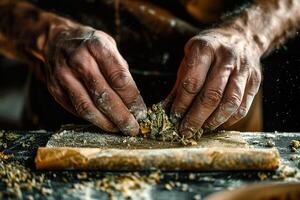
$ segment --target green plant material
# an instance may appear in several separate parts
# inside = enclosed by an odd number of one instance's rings
[[[201,129],[196,132],[192,138],[185,138],[179,134],[179,128],[180,122],[175,123],[175,124],[171,122],[169,117],[166,113],[162,105],[162,103],[160,103],[152,105],[152,107],[148,108],[147,114],[147,118],[140,122],[140,129],[141,133],[146,135],[153,139],[164,141],[179,142],[183,144],[184,145],[196,145],[201,136],[202,136],[203,130]]]

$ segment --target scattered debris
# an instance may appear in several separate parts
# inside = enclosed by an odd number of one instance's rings
[[[174,189],[173,188],[169,183],[167,183],[164,185],[165,189],[170,190]]]
[[[173,124],[170,120],[168,116],[163,108],[162,103],[157,103],[159,104],[155,104],[150,108],[148,108],[147,118],[140,122],[140,129],[142,134],[147,134],[150,138],[165,141],[179,142],[183,144],[184,145],[197,145],[197,142],[200,138],[203,132],[203,130],[202,129],[197,131],[193,137],[188,139],[181,136],[178,132],[180,122]]]
[[[45,181],[44,175],[36,175],[30,171],[30,170],[19,163],[17,162],[8,162],[5,160],[0,160],[0,183],[3,183],[5,188],[5,196],[10,197],[14,197],[20,199],[24,198],[22,197],[22,191],[36,191],[43,195],[47,195],[51,194],[52,190],[45,187],[43,185],[44,179]]]
[[[189,176],[189,180],[195,180],[196,178],[196,174],[194,173],[190,173]]]
[[[292,140],[290,143],[291,147],[293,147],[297,149],[300,147],[300,141],[296,140]]]
[[[196,194],[193,198],[195,200],[201,200],[202,198],[200,194]]]
[[[41,193],[44,195],[51,195],[53,191],[52,189],[43,187],[41,189]]]
[[[291,147],[291,152],[297,152],[297,149],[295,147]]]
[[[87,172],[82,172],[77,174],[77,178],[80,180],[87,179],[88,177],[88,176]]]
[[[258,172],[257,174],[260,180],[263,181],[267,179],[268,177],[266,173],[262,172]]]
[[[257,145],[261,142],[257,140],[253,140],[252,143],[253,145]]]
[[[12,155],[9,155],[2,152],[0,152],[0,160],[6,160],[12,157]]]
[[[298,155],[292,155],[290,158],[290,160],[295,161],[300,159],[300,156]]]
[[[181,189],[181,190],[185,192],[188,191],[189,187],[188,184],[184,184],[186,183],[182,184]]]
[[[300,146],[300,141],[296,140],[291,140],[290,144],[291,148],[291,152],[297,152],[297,150]]]
[[[268,147],[274,147],[275,146],[275,142],[273,140],[269,139],[268,141],[267,139],[265,146]]]
[[[297,169],[290,167],[286,165],[283,165],[278,171],[277,169],[276,175],[274,175],[273,174],[272,179],[278,180],[282,180],[288,177],[295,177],[297,173]]]
[[[160,173],[158,172],[154,172],[147,176],[143,176],[138,173],[130,173],[126,174],[116,175],[107,176],[100,180],[96,181],[95,186],[101,190],[109,194],[112,199],[116,198],[117,195],[121,195],[124,198],[128,198],[133,196],[137,196],[141,194],[141,191],[147,189],[148,187],[157,183],[160,181]]]

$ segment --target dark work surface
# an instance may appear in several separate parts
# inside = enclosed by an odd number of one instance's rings
[[[280,152],[282,158],[279,170],[275,172],[242,171],[238,172],[186,172],[161,172],[162,177],[159,183],[151,186],[149,190],[138,192],[146,199],[193,199],[195,195],[199,194],[203,197],[216,192],[224,190],[229,190],[240,187],[246,184],[262,182],[257,173],[262,173],[266,174],[268,178],[263,181],[280,182],[300,182],[300,172],[297,167],[298,161],[289,160],[292,155],[299,155],[299,152],[291,153],[290,142],[293,139],[300,139],[300,134],[294,133],[243,133],[243,137],[251,144],[258,147],[265,147],[267,141],[271,140],[275,142],[276,146]],[[106,175],[128,173],[126,172],[115,172],[93,171],[88,172],[88,177],[84,179],[77,179],[78,171],[65,171],[39,172],[34,169],[33,161],[35,152],[38,146],[44,146],[49,138],[51,134],[44,131],[36,132],[19,132],[15,141],[2,141],[8,143],[7,149],[0,148],[0,152],[4,150],[5,153],[14,154],[13,162],[17,161],[30,168],[32,173],[37,175],[46,177],[43,185],[47,188],[51,188],[53,191],[51,195],[44,195],[36,191],[23,191],[23,199],[28,195],[32,195],[36,199],[110,199],[106,193],[101,191],[94,186],[88,184],[101,179]],[[296,176],[290,177],[280,180],[274,180],[273,175],[279,174],[285,166],[289,166],[289,168],[298,172]],[[171,190],[166,190],[165,185],[170,182],[179,182],[188,186],[187,192],[181,187],[175,187]],[[0,182],[0,191],[5,195],[7,189],[4,183]],[[79,184],[84,184],[84,186],[74,189]],[[150,172],[140,172],[140,174],[146,175]],[[190,178],[192,174],[196,178]],[[133,199],[141,199],[135,196]],[[5,135],[10,132],[4,132]],[[68,182],[64,182],[67,178]]]

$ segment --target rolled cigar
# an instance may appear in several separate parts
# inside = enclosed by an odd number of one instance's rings
[[[171,171],[176,170],[207,171],[249,170],[276,170],[279,165],[279,161],[280,157],[277,149],[235,148],[219,148],[215,147],[211,148],[179,148],[157,149],[112,149],[90,148],[56,147],[46,148],[48,147],[42,147],[38,149],[35,161],[37,169],[56,170],[76,169],[83,170],[137,170],[151,170],[155,169]]]

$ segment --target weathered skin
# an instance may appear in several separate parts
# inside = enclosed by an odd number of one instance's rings
[[[37,63],[46,63],[46,67],[42,69],[49,91],[53,96],[57,102],[70,112],[87,120],[105,130],[110,131],[117,131],[119,130],[128,135],[135,135],[139,133],[139,126],[137,120],[143,119],[146,115],[146,107],[140,94],[129,72],[127,63],[119,53],[113,38],[101,31],[75,23],[71,21],[40,10],[25,2],[5,1],[0,2],[0,42],[7,40],[12,41],[5,46],[1,44],[1,49],[6,55],[27,61],[40,61]],[[41,71],[41,66],[37,66],[36,69]]]
[[[172,91],[166,100],[166,104],[171,104],[171,117],[174,121],[183,118],[180,130],[183,135],[190,137],[200,128],[214,129],[220,126],[227,127],[235,123],[246,115],[259,88],[262,78],[260,64],[260,58],[268,53],[274,47],[278,46],[289,36],[295,33],[300,24],[300,1],[296,0],[257,0],[252,6],[242,11],[240,15],[212,29],[204,31],[190,40],[185,47],[185,55],[181,63],[178,73],[177,81]]]
[[[116,131],[121,130],[124,134],[135,135],[139,132],[138,121],[146,116],[146,107],[130,74],[126,62],[119,53],[113,38],[105,33],[38,9],[28,3],[20,1],[1,0],[0,5],[0,52],[7,56],[23,60],[36,67],[34,69],[46,82],[49,90],[57,102],[70,112],[85,119],[107,131]],[[246,115],[254,97],[258,90],[261,80],[260,58],[267,53],[274,47],[282,43],[284,39],[296,32],[300,22],[300,0],[256,0],[252,6],[243,10],[240,15],[213,29],[207,30],[192,38],[185,47],[185,56],[181,63],[176,84],[165,102],[171,106],[172,120],[184,119],[181,125],[181,134],[190,137],[199,129],[203,127],[213,129],[222,125],[226,127],[236,122]],[[193,33],[196,29],[186,24],[180,24]],[[127,0],[122,5],[128,9],[133,1]],[[132,9],[133,15],[139,16],[143,13],[136,9]],[[172,16],[165,12],[166,19],[172,19]],[[146,5],[150,8],[154,8],[151,3]],[[146,20],[145,23],[154,23]]]

